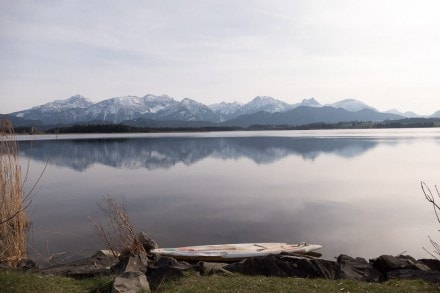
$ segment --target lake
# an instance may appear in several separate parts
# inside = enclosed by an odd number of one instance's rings
[[[425,199],[420,186],[422,179],[431,187],[440,183],[440,129],[396,129],[388,130],[263,131],[259,132],[219,132],[205,133],[27,136],[19,136],[23,173],[29,161],[28,191],[47,163],[42,179],[32,196],[32,203],[28,210],[32,225],[29,250],[32,257],[41,258],[64,252],[63,258],[67,260],[88,256],[103,246],[90,223],[90,217],[97,221],[102,221],[102,213],[98,205],[104,195],[125,201],[128,212],[137,230],[146,232],[163,247],[209,244],[253,242],[308,242],[322,245],[323,257],[330,259],[342,253],[368,258],[386,254],[406,253],[418,257],[429,257],[422,247],[432,250],[427,235],[440,241],[439,225],[430,205]]]

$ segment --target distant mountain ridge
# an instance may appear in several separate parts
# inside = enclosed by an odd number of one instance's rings
[[[128,96],[111,98],[95,103],[81,95],[76,95],[64,100],[58,100],[9,114],[9,116],[21,118],[16,122],[23,126],[28,120],[30,124],[40,123],[47,125],[56,125],[93,122],[135,124],[141,126],[180,125],[188,125],[229,126],[248,127],[252,125],[300,125],[319,122],[332,123],[348,121],[378,121],[400,119],[407,117],[421,117],[411,112],[402,113],[395,110],[380,112],[374,108],[356,99],[345,99],[332,104],[321,105],[315,98],[303,99],[300,103],[292,104],[267,96],[257,96],[246,104],[221,102],[216,104],[206,105],[189,98],[178,101],[166,95],[159,96],[148,94],[142,97]],[[431,117],[440,117],[440,110]]]
[[[240,116],[234,119],[228,120],[224,124],[228,126],[233,126],[248,127],[252,125],[301,125],[319,122],[330,123],[335,123],[345,121],[381,121],[389,119],[390,120],[403,118],[402,116],[388,113],[382,113],[369,109],[365,109],[355,112],[348,111],[344,109],[329,106],[319,107],[314,107],[300,106],[288,111],[277,113],[260,112],[252,114]]]

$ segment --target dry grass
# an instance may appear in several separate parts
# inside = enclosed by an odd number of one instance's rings
[[[104,215],[105,223],[99,223],[91,219],[91,221],[98,235],[115,257],[119,256],[119,253],[128,251],[133,254],[141,251],[145,252],[144,248],[138,239],[137,234],[129,217],[126,211],[125,202],[119,203],[112,198],[107,196],[108,197],[103,197],[102,201],[99,205]]]
[[[12,265],[16,264],[20,260],[26,257],[26,233],[27,219],[24,211],[29,202],[28,197],[23,195],[23,183],[21,177],[21,169],[18,156],[18,146],[14,136],[12,125],[6,120],[2,120],[1,125],[2,132],[0,135],[0,262],[6,263]]]

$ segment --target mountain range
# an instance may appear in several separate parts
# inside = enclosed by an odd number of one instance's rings
[[[58,100],[24,110],[7,114],[14,126],[63,125],[89,123],[121,123],[129,125],[149,127],[208,126],[227,126],[248,127],[252,125],[300,125],[319,122],[334,123],[348,121],[379,121],[418,117],[420,116],[412,112],[403,113],[396,110],[382,112],[356,99],[345,99],[332,104],[323,105],[313,98],[303,100],[299,103],[290,104],[268,96],[257,96],[246,104],[221,102],[216,104],[206,105],[189,98],[178,101],[166,95],[158,96],[149,94],[142,97],[132,96],[119,97],[108,99],[95,103],[81,95],[76,95],[63,100]],[[429,117],[440,118],[440,110]]]

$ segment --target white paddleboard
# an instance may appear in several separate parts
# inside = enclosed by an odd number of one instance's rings
[[[196,261],[237,261],[249,257],[264,256],[272,254],[279,254],[284,252],[288,253],[307,254],[323,247],[321,245],[301,243],[302,244],[272,243],[243,243],[239,244],[229,244],[207,245],[170,248],[164,248],[154,249],[150,252],[165,256],[169,256],[179,260]]]

